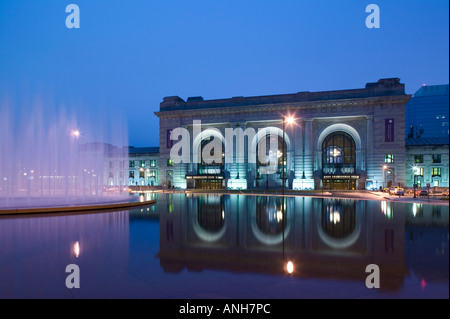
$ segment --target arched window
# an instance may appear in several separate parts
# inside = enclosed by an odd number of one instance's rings
[[[327,175],[328,174],[336,175],[343,174],[352,174],[356,173],[356,145],[354,140],[348,133],[342,132],[334,132],[326,137],[322,145],[322,150],[323,154],[322,159],[322,166],[323,174]]]
[[[355,142],[351,136],[347,133],[343,132],[334,132],[326,137],[323,143],[322,150],[323,148],[323,164],[355,164],[355,158],[356,160],[355,151]]]
[[[285,141],[280,136],[276,135],[266,135],[258,141],[256,152],[257,156],[257,166],[261,167],[267,166],[274,163],[277,163],[277,173],[280,174],[282,173],[283,157],[283,153],[285,154],[284,158],[285,162],[285,170],[286,172],[287,152],[287,146]],[[274,139],[276,139],[277,147],[277,151],[271,150],[270,146],[271,142],[274,143]],[[261,149],[261,153],[265,146],[265,156],[261,156],[260,151]]]

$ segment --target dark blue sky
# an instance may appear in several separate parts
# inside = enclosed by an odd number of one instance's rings
[[[46,105],[67,108],[81,116],[112,116],[122,123],[118,127],[128,126],[130,146],[159,146],[158,118],[152,113],[158,110],[163,97],[177,95],[183,98],[200,95],[207,99],[358,88],[385,77],[399,77],[406,86],[407,93],[413,93],[423,84],[447,84],[449,76],[449,6],[447,0],[390,0],[386,1],[328,0],[303,1],[299,0],[270,1],[264,0],[166,0],[162,1],[150,0],[0,0],[0,103],[12,105],[17,111],[39,99]],[[366,5],[376,3],[381,10],[381,29],[369,29],[365,27]],[[72,2],[80,7],[81,29],[67,29],[65,23],[67,15],[65,8]]]

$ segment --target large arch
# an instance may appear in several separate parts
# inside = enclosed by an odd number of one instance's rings
[[[267,135],[277,135],[283,139],[283,129],[276,127],[266,127],[264,128],[260,128],[253,138],[250,145],[249,152],[249,163],[257,163],[257,146],[260,140]],[[290,134],[285,130],[285,140],[288,156],[293,150],[293,144],[291,141]],[[289,159],[287,159],[287,163],[289,163]]]
[[[220,130],[218,129],[212,128],[208,128],[195,136],[193,140],[192,150],[193,158],[193,163],[199,163],[201,160],[201,141],[207,138],[212,137],[218,138],[221,141],[224,146],[224,152],[227,148],[227,142],[224,136]]]
[[[350,135],[354,140],[356,145],[356,150],[361,150],[362,148],[362,144],[361,137],[358,131],[353,127],[347,124],[343,123],[336,123],[338,124],[333,124],[323,129],[318,135],[316,142],[316,150],[321,150],[322,144],[326,137],[332,133],[341,131],[346,133]]]
[[[360,186],[358,181],[360,177],[360,172],[363,167],[364,159],[363,160],[364,153],[362,147],[362,140],[361,135],[355,128],[348,124],[344,123],[336,123],[323,128],[319,133],[315,142],[315,170],[321,178],[322,187],[334,189],[358,189]],[[329,165],[324,165],[324,152],[323,147],[324,143],[328,138],[336,134],[340,134],[343,136],[348,136],[352,143],[353,159],[354,163],[330,170]]]

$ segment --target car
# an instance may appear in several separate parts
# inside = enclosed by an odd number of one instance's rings
[[[424,188],[425,189],[420,190],[419,196],[428,196],[430,193],[428,189]]]
[[[394,195],[403,196],[404,194],[404,189],[400,187],[394,186],[396,187],[393,187],[389,188],[389,193],[390,195]]]

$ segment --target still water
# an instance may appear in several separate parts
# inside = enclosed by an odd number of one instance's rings
[[[442,205],[411,204],[371,201],[301,197],[286,197],[284,207],[281,197],[267,196],[233,195],[151,194],[157,201],[156,205],[121,211],[67,215],[0,216],[0,298],[238,298],[267,299],[318,298],[449,298],[449,207]],[[372,263],[379,267],[380,288],[367,289],[366,280],[371,273],[365,270]],[[65,270],[68,264],[78,265],[80,288],[66,288],[66,280],[71,273]],[[287,273],[286,264],[291,261],[292,273]]]

